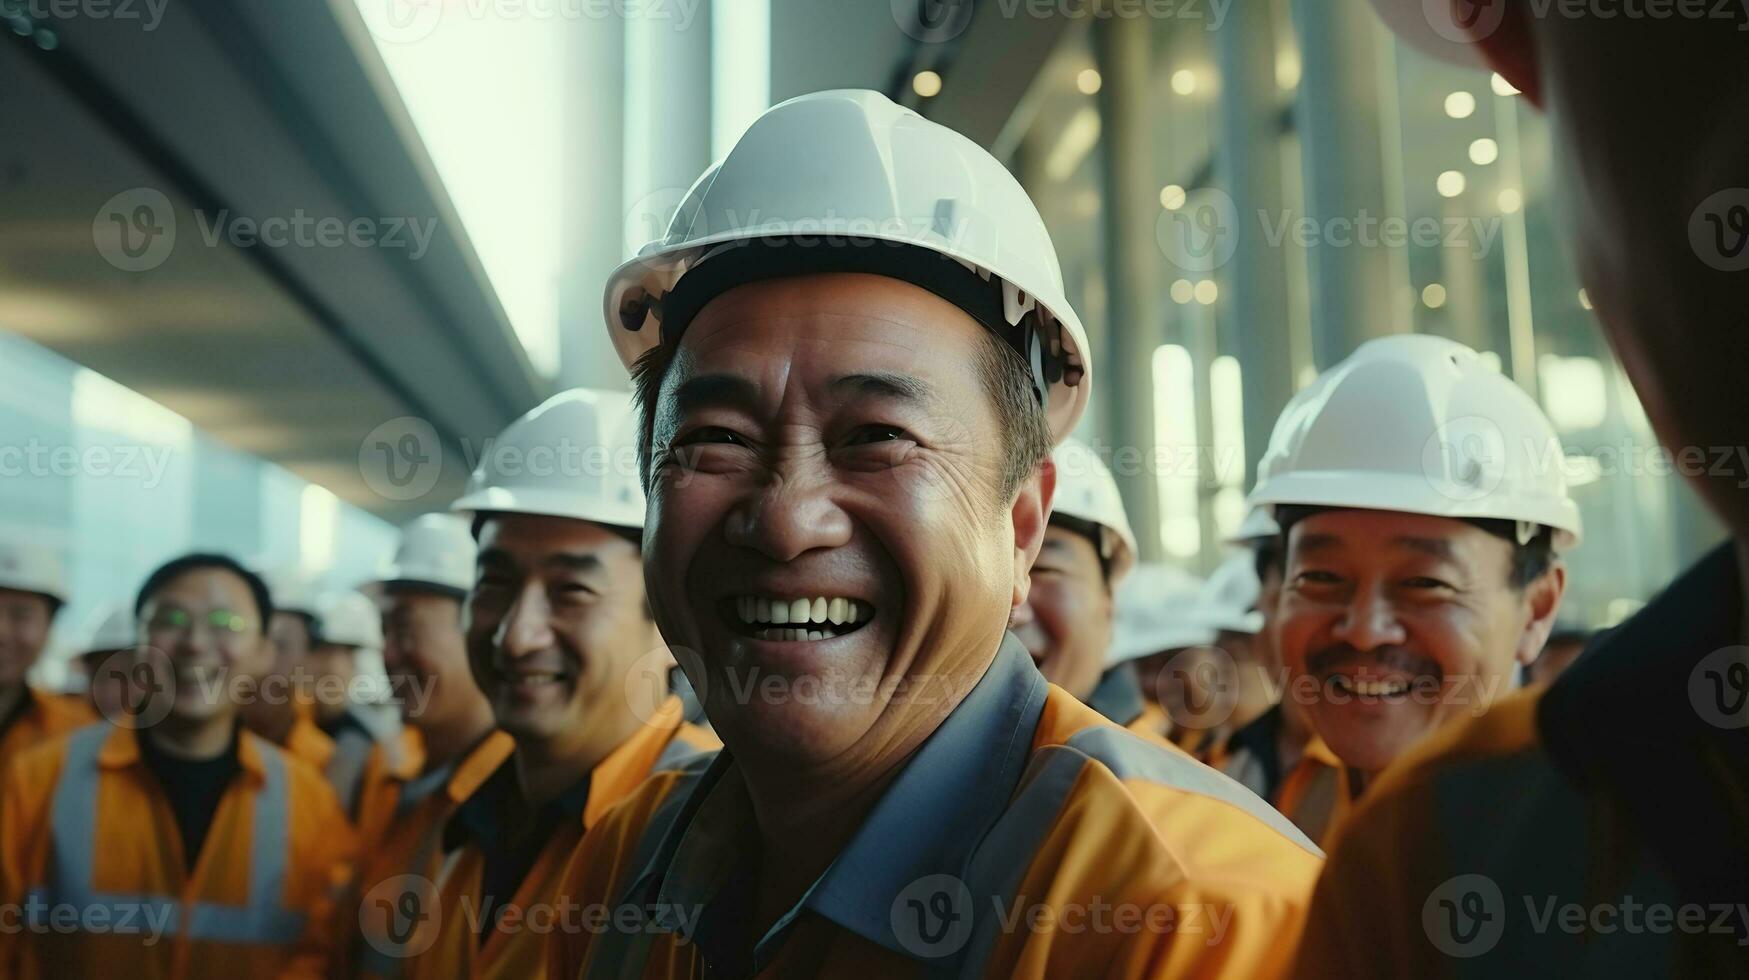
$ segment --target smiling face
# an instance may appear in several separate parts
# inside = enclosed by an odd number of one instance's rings
[[[980,366],[989,353],[984,329],[952,305],[910,284],[870,275],[834,273],[739,286],[713,300],[688,327],[658,388],[652,418],[646,572],[657,622],[705,700],[706,711],[724,742],[741,754],[813,765],[917,743],[981,677],[999,643],[1012,607],[1025,597],[1028,571],[1041,541],[1054,469],[1035,469],[1012,495],[1003,489],[1004,441]]]
[[[480,696],[469,673],[466,640],[462,627],[461,600],[450,595],[411,588],[392,589],[385,600],[383,657],[385,669],[405,722],[420,727],[440,727],[452,721],[467,718]]]
[[[613,747],[651,707],[628,701],[626,677],[634,662],[660,644],[645,607],[639,548],[617,531],[581,520],[516,514],[492,514],[480,529],[478,576],[465,608],[467,653],[474,680],[490,702],[498,726],[522,743],[550,743],[588,753]]]
[[[1335,510],[1316,513],[1297,522],[1289,533],[1286,573],[1276,612],[1279,649],[1289,674],[1316,679],[1316,695],[1305,708],[1314,727],[1345,764],[1375,773],[1444,722],[1479,711],[1511,687],[1514,665],[1531,661],[1551,627],[1564,583],[1564,570],[1557,564],[1521,591],[1511,584],[1512,544],[1462,520],[1381,511]],[[1289,686],[1290,694],[1309,690],[1304,683]]]
[[[1047,679],[1082,700],[1089,698],[1098,685],[1111,639],[1114,610],[1113,596],[1094,542],[1085,535],[1057,525],[1048,526],[1044,542],[1031,573],[1032,581],[1027,600],[1015,612],[1013,629]]]
[[[228,694],[258,680],[272,668],[273,646],[265,634],[258,607],[246,582],[231,571],[217,568],[196,568],[164,583],[141,608],[144,646],[168,655],[174,699],[165,723],[178,727],[193,727],[233,717],[239,708]]]

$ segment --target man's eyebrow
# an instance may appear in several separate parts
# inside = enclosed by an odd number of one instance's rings
[[[1301,536],[1294,544],[1294,549],[1297,554],[1311,554],[1339,550],[1341,546],[1341,540],[1337,535],[1325,533],[1312,533]]]
[[[830,387],[834,392],[892,398],[909,401],[928,401],[934,397],[935,389],[930,384],[912,376],[889,372],[873,372],[839,376],[830,382]]]
[[[562,570],[581,573],[588,573],[596,571],[604,567],[602,559],[597,554],[559,553],[547,557],[545,563],[550,566],[556,566]]]
[[[1455,560],[1455,553],[1449,541],[1442,539],[1411,536],[1400,536],[1393,539],[1392,544],[1397,547],[1420,552],[1434,558],[1449,562]]]
[[[705,407],[723,405],[738,407],[751,407],[758,399],[758,386],[745,378],[729,374],[706,374],[689,378],[677,387],[674,394],[676,408],[682,413]]]

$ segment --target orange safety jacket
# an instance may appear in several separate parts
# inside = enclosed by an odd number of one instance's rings
[[[355,976],[386,979],[400,976],[409,947],[393,939],[395,925],[383,920],[383,913],[393,913],[402,891],[389,884],[400,876],[411,875],[433,882],[439,878],[443,860],[442,839],[445,823],[473,789],[510,758],[515,744],[508,734],[495,730],[455,763],[407,778],[389,778],[370,784],[375,789],[361,801],[360,828],[376,842],[366,848],[356,889],[368,906],[359,915],[376,919],[352,942]],[[355,931],[361,924],[356,918],[346,925]],[[388,906],[377,907],[377,903],[387,900]]]
[[[920,976],[1265,978],[1279,975],[1288,962],[1322,858],[1316,847],[1260,799],[1212,769],[1124,730],[1044,680],[1019,642],[1009,636],[976,686],[908,760],[827,870],[761,938],[748,929],[760,836],[746,787],[731,751],[656,775],[585,837],[560,892],[573,907],[598,913],[584,928],[555,931],[549,946],[549,977],[700,978],[714,976],[877,978]]]
[[[0,907],[23,910],[18,921],[0,929],[0,976],[19,979],[113,977],[121,970],[132,980],[202,980],[243,977],[318,977],[330,975],[333,900],[344,886],[354,852],[352,834],[321,778],[254,735],[243,732],[238,745],[239,772],[222,796],[191,872],[170,802],[142,759],[136,731],[97,723],[20,755],[6,777],[0,811]]]
[[[483,909],[482,878],[486,854],[475,840],[469,840],[448,855],[438,887],[438,915],[426,925],[434,930],[430,938],[416,934],[410,945],[428,947],[407,963],[406,976],[439,980],[486,978],[493,980],[536,980],[543,976],[549,920],[567,915],[566,898],[559,889],[569,859],[586,829],[637,789],[653,772],[670,769],[687,759],[721,747],[712,733],[684,721],[681,699],[671,696],[643,726],[588,773],[587,798],[579,818],[555,831],[499,916],[496,927],[482,940],[479,921]],[[451,792],[463,800],[471,798],[499,768],[471,762],[458,773]]]
[[[25,696],[30,702],[0,736],[0,772],[4,772],[6,766],[13,757],[34,746],[98,720],[97,715],[83,698],[75,699],[49,694],[27,685]]]

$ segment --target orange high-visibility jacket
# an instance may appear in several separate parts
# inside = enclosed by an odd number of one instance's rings
[[[376,843],[367,847],[358,878],[358,892],[367,901],[390,900],[390,912],[399,893],[389,894],[380,887],[402,875],[416,875],[433,882],[438,879],[444,857],[441,844],[445,823],[468,794],[509,758],[515,745],[508,734],[495,730],[456,763],[409,779],[386,779],[366,784],[373,790],[362,802],[360,821],[361,833],[372,835]],[[389,928],[375,928],[352,943],[356,976],[387,979],[401,975],[407,947],[392,940]],[[342,924],[357,934],[358,916]]]
[[[635,734],[606,757],[590,772],[587,799],[579,819],[554,833],[519,886],[491,934],[482,943],[478,923],[482,907],[481,881],[485,854],[472,840],[448,856],[438,887],[439,910],[429,948],[407,962],[406,976],[436,980],[485,977],[494,980],[538,980],[543,974],[548,917],[568,915],[559,889],[568,861],[587,828],[594,825],[611,808],[631,795],[654,772],[668,769],[693,756],[720,748],[720,742],[707,730],[684,722],[681,701],[672,697]],[[491,776],[494,769],[479,764],[457,774],[456,794],[465,800]],[[425,945],[425,937],[417,937],[411,945]]]
[[[31,703],[0,737],[0,773],[3,773],[10,760],[27,749],[98,720],[97,715],[83,699],[76,700],[46,693],[27,686],[25,695]]]
[[[315,772],[292,762],[278,749],[245,731],[238,742],[239,773],[223,794],[191,873],[171,804],[141,758],[136,731],[97,723],[26,752],[16,759],[0,795],[0,908],[22,911],[14,928],[0,928],[0,975],[21,980],[126,976],[133,980],[206,980],[329,975],[333,900],[345,884],[354,850],[352,834],[326,785]]]
[[[759,835],[746,789],[730,751],[657,776],[589,832],[561,891],[575,907],[602,910],[588,927],[556,932],[549,947],[549,977],[699,978],[714,975],[869,977],[1267,977],[1280,974],[1291,954],[1322,858],[1316,847],[1262,801],[1216,771],[1119,728],[1043,678],[1011,635],[977,685],[905,765],[827,871],[752,948],[752,963],[742,962]]]

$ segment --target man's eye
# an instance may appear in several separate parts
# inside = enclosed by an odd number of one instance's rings
[[[846,444],[852,446],[873,444],[910,439],[909,433],[897,426],[882,424],[860,426],[853,430],[846,440]]]
[[[1432,577],[1414,577],[1405,581],[1404,585],[1409,588],[1419,590],[1448,590],[1452,588],[1450,584]]]
[[[673,442],[677,446],[709,444],[734,445],[746,445],[746,441],[738,434],[728,429],[715,426],[706,426],[690,431]]]
[[[1333,572],[1314,570],[1300,573],[1296,578],[1296,584],[1303,587],[1313,587],[1334,585],[1340,582],[1340,577]]]

